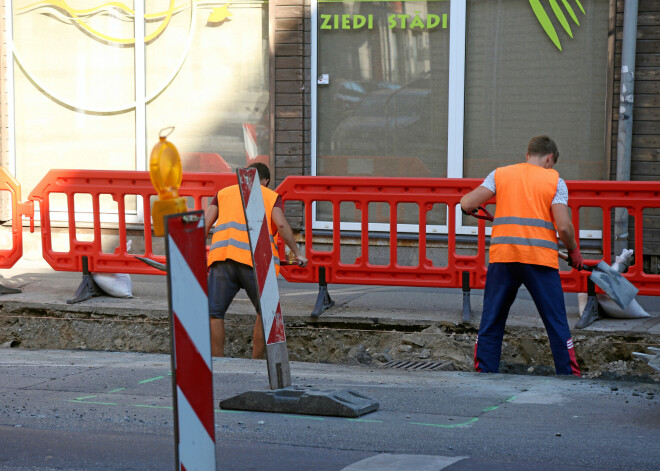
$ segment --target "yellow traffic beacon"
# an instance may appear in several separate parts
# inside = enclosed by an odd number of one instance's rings
[[[175,146],[165,138],[175,129],[171,127],[160,130],[159,141],[152,150],[150,158],[150,175],[151,181],[159,196],[159,200],[154,202],[151,212],[154,232],[156,236],[164,236],[164,216],[179,213],[187,212],[186,198],[179,196],[178,191],[182,181],[182,166],[179,154]]]

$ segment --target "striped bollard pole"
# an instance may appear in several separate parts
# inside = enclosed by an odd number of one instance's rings
[[[247,163],[248,165],[254,162],[258,155],[258,151],[256,129],[255,124],[243,123],[242,125],[243,129],[243,133],[245,150]]]
[[[165,220],[165,241],[167,261],[168,298],[171,324],[171,343],[176,471],[215,470],[215,443],[210,326],[209,322],[204,220],[202,210],[168,216]]]
[[[279,293],[267,219],[259,177],[255,168],[236,170],[242,199],[252,255],[255,276],[259,290],[259,302],[265,341],[269,379],[271,389],[281,389],[291,385],[291,378],[284,327],[279,298]]]

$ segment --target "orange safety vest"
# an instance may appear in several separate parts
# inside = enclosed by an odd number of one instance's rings
[[[252,256],[249,243],[249,238],[238,184],[220,190],[217,195],[218,199],[218,218],[212,229],[212,241],[208,258],[208,266],[217,261],[222,261],[230,259],[253,267]],[[277,246],[277,232],[272,227],[271,214],[279,195],[274,191],[262,186],[262,191],[271,245],[275,266],[276,274],[280,273],[279,256]]]
[[[559,176],[557,171],[526,163],[522,163],[499,168],[495,172],[495,179],[497,198],[496,209],[490,243],[489,262],[517,262],[540,265],[558,268],[558,247],[557,234],[551,207],[556,192]]]

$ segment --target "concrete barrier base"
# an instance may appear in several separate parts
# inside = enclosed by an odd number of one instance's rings
[[[379,409],[379,402],[358,393],[347,389],[326,391],[305,387],[290,386],[290,387],[268,391],[249,391],[219,402],[220,408],[227,410],[241,410],[309,415],[345,417],[355,418]]]

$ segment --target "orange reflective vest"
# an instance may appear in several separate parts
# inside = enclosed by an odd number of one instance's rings
[[[557,235],[551,208],[556,191],[559,177],[557,171],[526,163],[498,168],[495,172],[495,178],[497,201],[490,244],[489,262],[518,262],[558,268],[558,246]]]
[[[248,265],[253,266],[248,233],[238,184],[224,188],[218,192],[218,218],[211,230],[212,234],[212,241],[208,258],[208,266],[217,261],[223,261],[229,259]],[[272,251],[275,264],[276,274],[279,274],[279,258],[277,246],[277,233],[272,227],[271,214],[279,195],[274,191],[262,186],[262,191]]]

